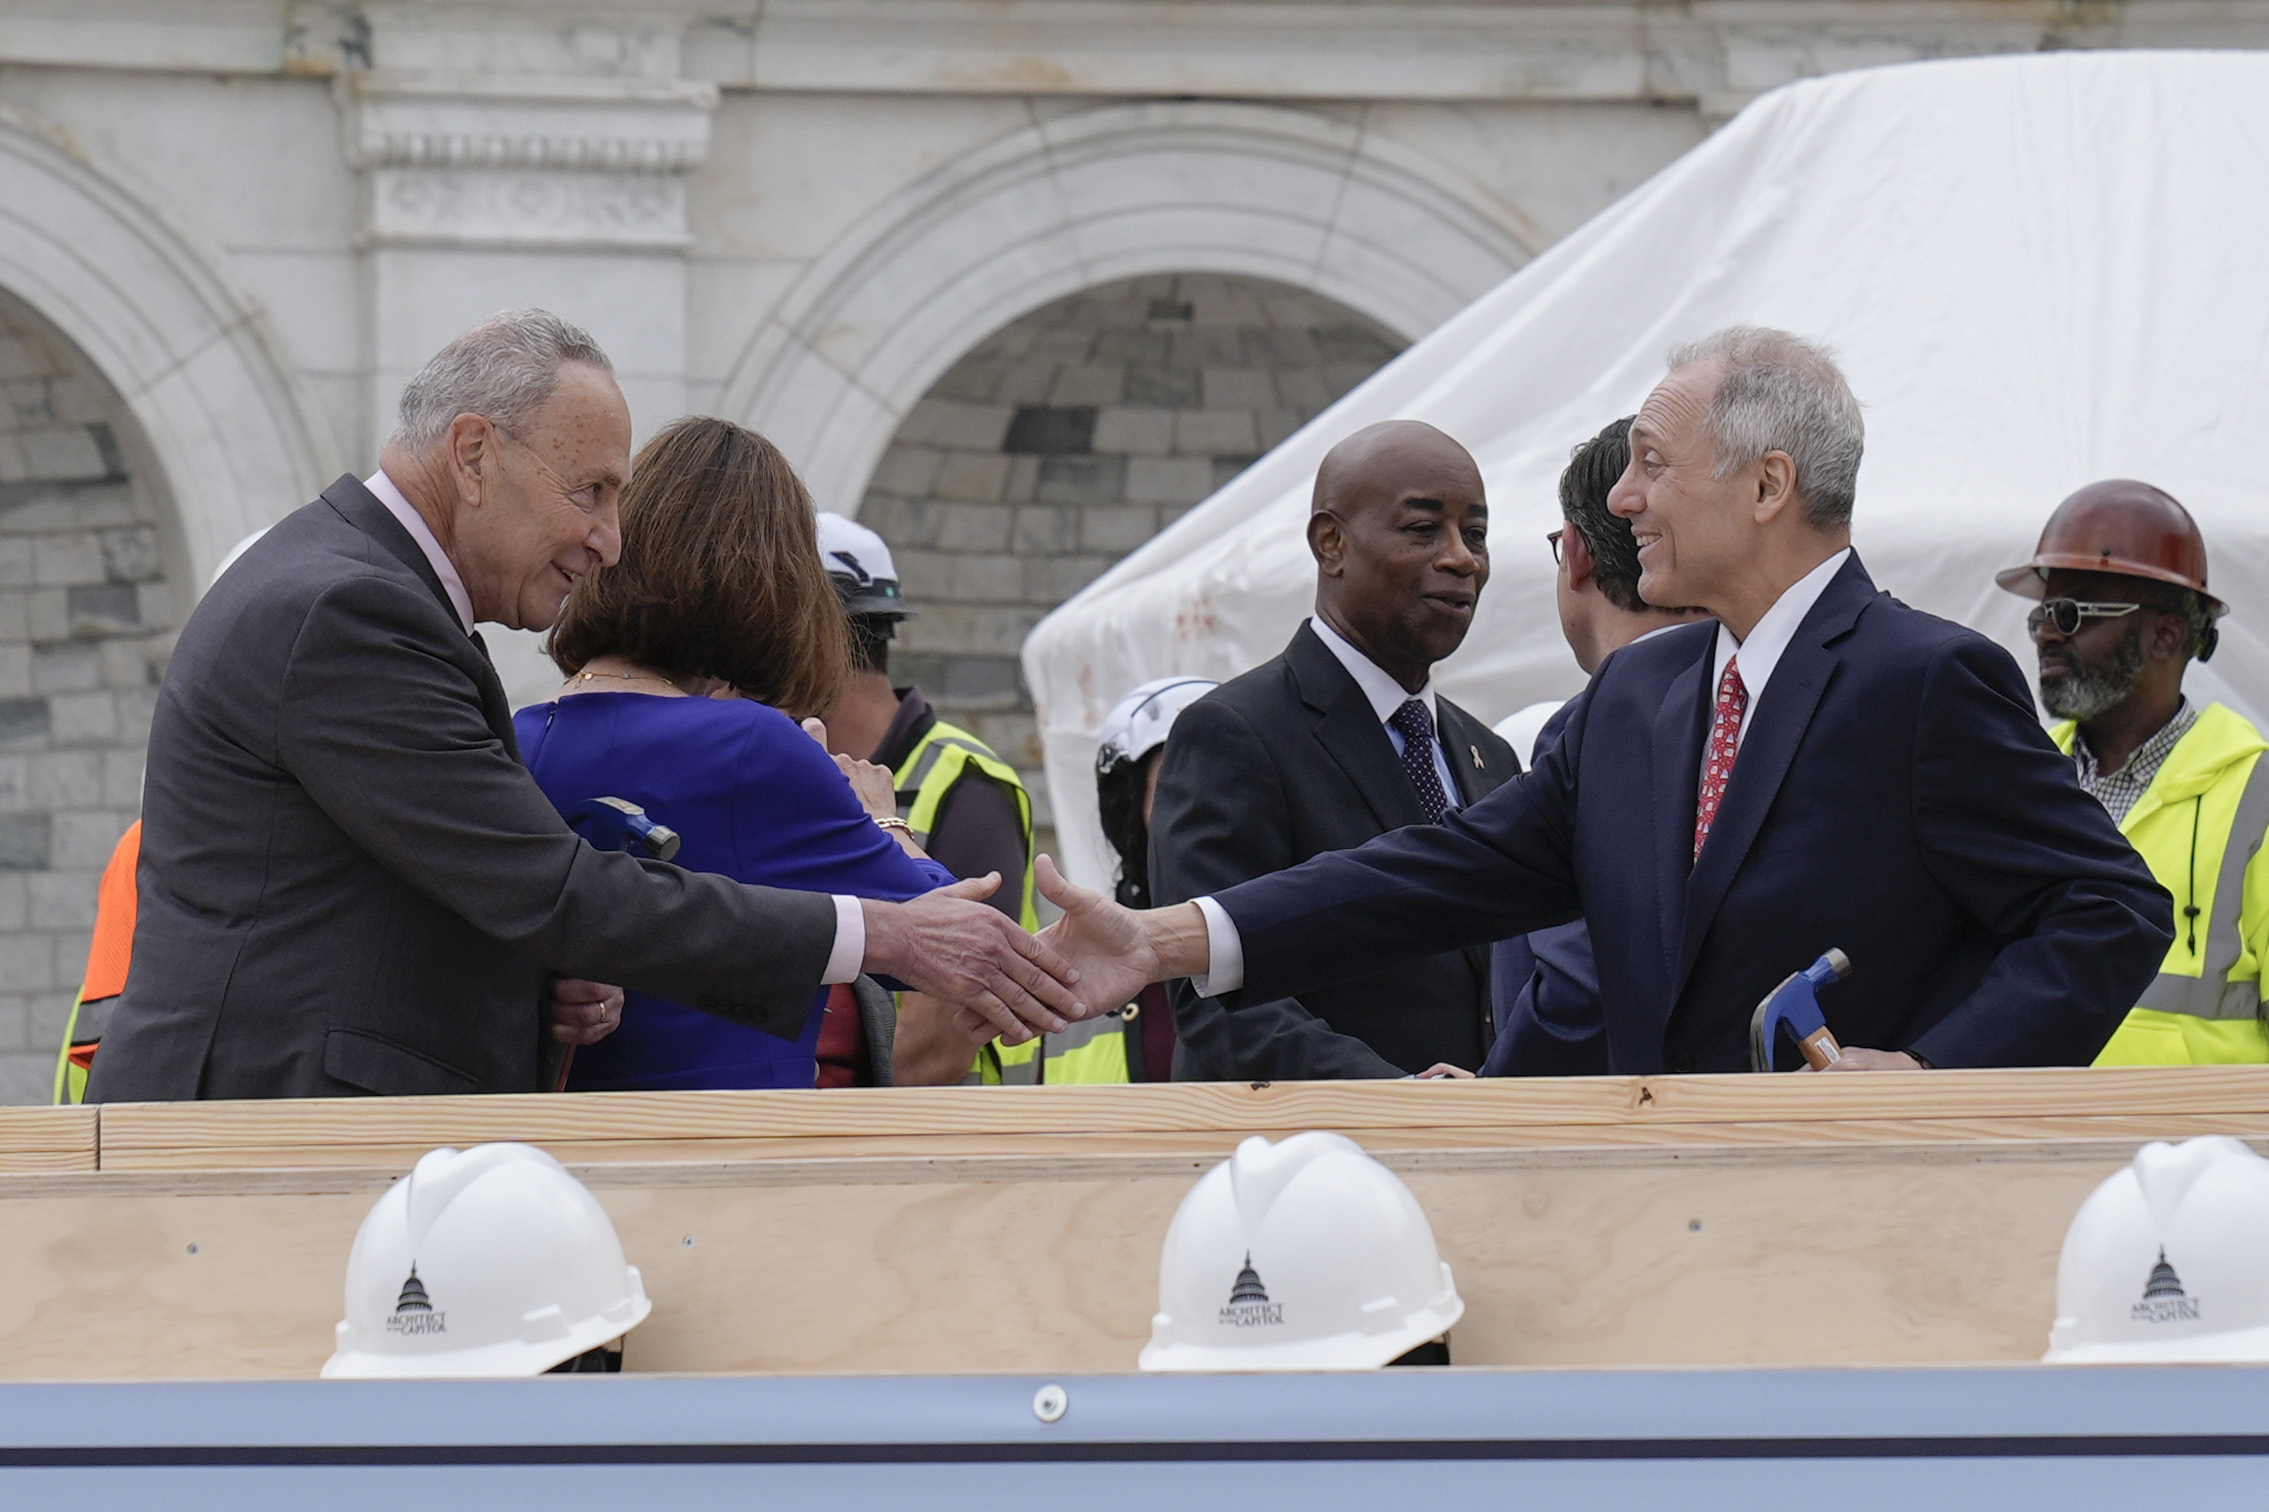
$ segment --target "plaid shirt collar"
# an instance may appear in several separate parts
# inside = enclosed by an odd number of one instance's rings
[[[2122,823],[2149,786],[2173,748],[2197,721],[2197,712],[2184,697],[2174,717],[2142,744],[2118,771],[2101,773],[2083,735],[2075,729],[2073,749],[2080,786],[2104,805],[2115,823]]]

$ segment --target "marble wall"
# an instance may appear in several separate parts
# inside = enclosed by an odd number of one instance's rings
[[[142,751],[177,609],[176,584],[168,581],[161,503],[129,460],[133,426],[116,393],[75,348],[17,301],[0,295],[0,1101],[45,1100],[65,1022],[87,959],[97,878],[138,809]]]

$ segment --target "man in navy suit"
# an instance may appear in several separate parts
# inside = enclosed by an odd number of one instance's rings
[[[1694,609],[1651,607],[1639,594],[1640,569],[1631,524],[1608,507],[1615,485],[1629,466],[1629,431],[1636,416],[1624,416],[1575,449],[1557,485],[1564,526],[1550,535],[1556,569],[1556,602],[1563,635],[1588,678],[1613,651],[1698,618]],[[1497,1036],[1480,1071],[1483,1076],[1602,1074],[1609,1068],[1596,961],[1588,926],[1581,920],[1498,943],[1491,958],[1491,986]],[[1553,713],[1539,732],[1533,748],[1540,752],[1557,741],[1575,707],[1572,700]]]
[[[1190,974],[1230,1005],[1300,993],[1404,955],[1453,948],[1587,918],[1596,950],[1611,1069],[1620,1073],[1743,1070],[1752,1009],[1780,981],[1834,946],[1850,956],[1854,975],[1823,993],[1823,1012],[1848,1054],[1839,1069],[2089,1063],[2152,978],[2172,938],[2170,901],[2040,729],[2023,673],[1992,641],[1878,593],[1848,544],[1862,433],[1858,404],[1827,353],[1786,333],[1737,327],[1680,350],[1631,429],[1632,457],[1612,504],[1633,525],[1647,602],[1698,605],[1718,619],[1653,637],[1608,657],[1535,770],[1435,825],[1414,826],[1184,905],[1137,915],[1045,871],[1044,886],[1066,911],[1053,937],[1080,964],[1089,1001],[1123,1000],[1133,981]]]

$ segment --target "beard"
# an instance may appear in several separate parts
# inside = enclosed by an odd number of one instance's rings
[[[2054,674],[2043,671],[2040,678],[2041,699],[2049,714],[2081,723],[2098,717],[2130,697],[2140,685],[2145,667],[2139,626],[2134,626],[2107,659],[2091,663],[2077,663],[2073,671]]]

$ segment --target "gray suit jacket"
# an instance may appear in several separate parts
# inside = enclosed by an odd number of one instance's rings
[[[835,908],[824,895],[757,888],[589,847],[572,833],[520,763],[505,695],[480,642],[467,636],[417,544],[355,478],[345,477],[268,533],[211,589],[184,626],[158,699],[149,748],[132,968],[94,1067],[89,1101],[534,1091],[538,1087],[546,973],[600,979],[676,999],[791,1039],[801,1032],[835,935]]]

